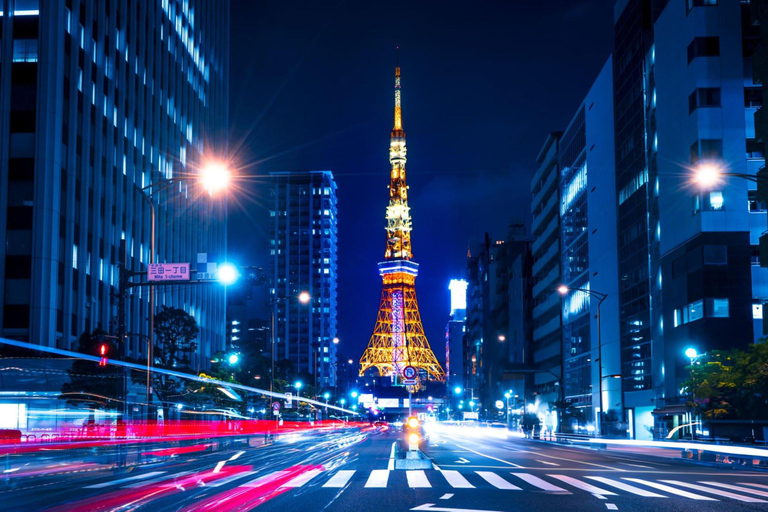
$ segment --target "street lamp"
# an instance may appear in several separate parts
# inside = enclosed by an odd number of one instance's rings
[[[599,375],[599,410],[597,415],[599,423],[597,431],[600,435],[603,435],[603,394],[602,390],[603,376],[602,346],[601,333],[601,321],[600,306],[607,297],[607,294],[595,291],[588,288],[570,288],[565,285],[560,285],[557,289],[560,295],[564,296],[571,292],[581,292],[598,299],[596,320],[597,325],[598,359],[599,365],[598,369]],[[564,384],[561,383],[561,390]]]
[[[697,359],[704,354],[699,354],[695,348],[689,347],[684,352],[685,356],[690,359],[691,366],[691,370],[690,374],[691,378],[691,397],[692,403],[691,426],[691,441],[695,440],[696,407],[695,389],[694,372],[694,365]]]
[[[459,395],[461,394],[463,390],[462,387],[458,386],[455,386],[453,392],[454,390],[454,394]]]
[[[703,161],[692,169],[691,181],[701,188],[707,188],[718,185],[727,177],[733,177],[742,178],[758,184],[759,177],[752,174],[724,172],[721,165],[711,161]]]
[[[156,213],[152,196],[178,182],[190,178],[190,175],[181,175],[155,182],[140,189],[142,198],[150,206],[151,221],[149,264],[155,264],[156,226]],[[212,195],[214,191],[220,191],[225,189],[229,182],[230,173],[225,164],[218,162],[209,162],[200,169],[197,181]],[[148,361],[154,364],[154,325],[155,299],[154,286],[149,286],[149,345]],[[150,389],[150,373],[151,369],[148,365],[147,376],[147,395],[149,401]],[[124,339],[119,341],[124,344]]]
[[[300,390],[302,386],[302,384],[299,380],[294,383],[294,387],[296,388],[297,392],[297,411],[300,415]]]
[[[511,397],[511,389],[510,391],[504,394],[504,395],[506,399],[506,417],[507,429],[509,429],[510,425],[510,413],[509,400]]]
[[[277,304],[286,300],[291,297],[273,297],[269,302],[271,313],[271,367],[270,392],[274,391],[275,370],[274,367],[275,363],[276,341],[276,314]],[[302,291],[297,297],[301,304],[306,304],[311,300],[311,296],[307,291]]]

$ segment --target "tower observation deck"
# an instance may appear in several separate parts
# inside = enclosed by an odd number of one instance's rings
[[[394,126],[391,133],[389,157],[391,168],[389,191],[389,204],[386,210],[386,230],[387,236],[384,261],[378,264],[379,272],[383,282],[381,299],[374,330],[367,347],[360,360],[360,375],[370,368],[377,368],[380,376],[390,376],[396,383],[401,378],[403,367],[412,366],[419,370],[420,383],[423,379],[445,381],[445,374],[428,343],[421,320],[415,290],[415,279],[418,274],[418,264],[414,262],[411,247],[412,224],[408,202],[408,187],[406,183],[406,141],[402,123],[400,69],[398,65],[395,72],[395,97]]]

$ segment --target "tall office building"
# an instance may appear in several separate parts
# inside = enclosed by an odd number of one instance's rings
[[[702,190],[690,178],[705,166],[714,166],[722,172],[755,175],[764,159],[754,140],[753,116],[760,94],[752,80],[751,57],[756,41],[756,28],[749,21],[749,2],[681,0],[619,0],[615,6],[614,93],[615,120],[616,190],[618,200],[619,306],[622,390],[630,434],[637,438],[659,436],[685,421],[687,397],[679,396],[680,385],[687,378],[685,348],[691,347],[702,353],[711,349],[744,348],[762,333],[762,301],[765,296],[766,270],[758,267],[757,248],[759,237],[766,227],[764,208],[749,182],[725,175],[720,183]]]
[[[583,428],[601,428],[604,434],[609,434],[623,416],[620,385],[617,380],[606,376],[619,374],[617,254],[614,162],[612,62],[609,58],[560,139],[558,157],[560,172],[560,223],[562,283],[571,290],[562,297],[562,330],[564,399],[572,404],[566,427],[571,432]],[[600,405],[604,415],[599,417]]]
[[[532,270],[533,281],[532,342],[532,361],[534,368],[540,370],[532,378],[533,391],[541,398],[543,413],[552,412],[546,404],[553,403],[561,399],[562,356],[561,315],[561,299],[554,290],[561,284],[560,249],[559,178],[560,169],[558,164],[559,142],[562,132],[553,132],[548,136],[537,157],[537,169],[531,181],[532,204],[531,202],[532,218],[531,228],[533,239],[531,247],[533,261]]]
[[[275,360],[287,359],[295,365],[297,371],[311,374],[318,388],[333,387],[336,382],[336,345],[333,341],[337,334],[337,244],[338,240],[337,187],[331,171],[272,172],[272,202],[270,230],[272,263],[270,271],[272,294],[276,301]],[[311,296],[310,304],[300,304],[297,296],[306,290]]]
[[[445,347],[446,355],[445,359],[446,385],[449,392],[457,387],[464,388],[464,374],[463,341],[466,328],[467,289],[468,285],[467,281],[462,279],[452,279],[449,284],[451,303],[450,319],[446,327],[446,342]]]
[[[0,185],[0,236],[6,249],[0,253],[0,336],[71,349],[80,333],[98,328],[114,331],[118,252],[121,239],[127,240],[129,269],[146,272],[151,243],[150,199],[157,211],[156,262],[195,262],[197,253],[226,254],[225,202],[202,191],[191,178],[166,187],[167,180],[193,174],[209,160],[227,158],[229,1],[223,0],[5,0],[0,3]],[[225,298],[220,286],[204,286],[176,287],[159,293],[157,303],[182,308],[196,317],[201,330],[195,365],[203,364],[225,344]],[[127,299],[127,332],[148,334],[148,290],[137,288]],[[145,357],[145,342],[138,336],[131,336],[128,345],[128,356]]]

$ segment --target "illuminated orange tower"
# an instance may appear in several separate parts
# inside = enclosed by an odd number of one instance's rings
[[[412,260],[411,243],[412,223],[407,199],[408,189],[406,182],[406,148],[405,133],[402,127],[400,69],[397,65],[395,73],[395,100],[394,123],[390,141],[390,156],[391,172],[389,190],[389,204],[386,211],[387,225],[387,240],[384,261],[378,264],[383,286],[377,319],[368,346],[360,360],[360,375],[370,368],[377,368],[381,376],[391,376],[394,381],[399,381],[404,367],[412,366],[418,369],[420,376],[432,380],[445,381],[445,374],[430,347],[424,333],[415,292],[415,279],[418,273],[418,264]]]

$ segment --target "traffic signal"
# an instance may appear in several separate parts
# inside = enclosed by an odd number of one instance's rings
[[[100,357],[99,366],[107,366],[108,346],[106,343],[101,343],[99,346],[99,353]]]

